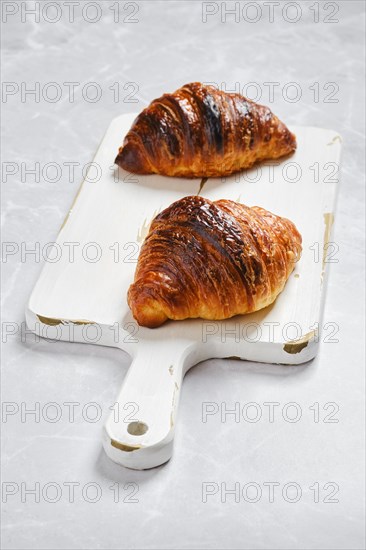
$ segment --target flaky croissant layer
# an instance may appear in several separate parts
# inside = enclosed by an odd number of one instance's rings
[[[260,207],[250,207],[228,200],[211,201],[199,196],[188,196],[172,204],[154,219],[140,252],[134,280],[128,291],[128,304],[139,325],[153,328],[163,324],[167,319],[180,320],[191,318],[201,318],[211,320],[221,320],[240,314],[253,312],[271,304],[282,290],[301,252],[301,236],[292,222],[271,213]]]

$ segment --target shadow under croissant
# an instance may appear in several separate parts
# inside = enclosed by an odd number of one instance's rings
[[[114,172],[109,176],[120,184],[126,184],[148,188],[155,191],[175,191],[183,195],[192,195],[199,194],[202,184],[203,178],[197,178],[193,179],[162,176],[157,174],[143,175],[129,173],[119,167],[115,167]],[[220,177],[215,183],[216,187],[223,183]]]
[[[210,192],[224,184],[228,178],[233,179],[239,183],[250,183],[253,179],[253,173],[255,176],[259,166],[277,166],[278,164],[286,162],[287,159],[294,159],[294,153],[291,153],[278,159],[259,161],[249,168],[240,170],[228,176],[216,177],[188,178],[165,176],[158,174],[154,174],[142,175],[130,173],[115,164],[113,172],[110,176],[114,181],[136,185],[140,187],[147,187],[152,190],[164,190],[176,191],[185,195],[201,195],[204,187],[209,179],[210,185]],[[255,183],[259,184],[260,180]]]
[[[140,333],[144,339],[152,341],[157,339],[169,337],[175,338],[184,337],[188,333],[197,335],[203,333],[200,329],[205,323],[218,324],[225,324],[228,333],[232,327],[238,326],[242,327],[259,327],[270,314],[275,306],[276,301],[266,307],[252,313],[238,315],[222,320],[213,320],[198,318],[195,319],[189,318],[181,320],[173,320],[169,319],[162,325],[156,328],[148,328],[139,326],[133,317],[131,310],[126,314],[122,320],[122,325],[124,326],[130,323],[135,323],[137,326],[136,334]]]

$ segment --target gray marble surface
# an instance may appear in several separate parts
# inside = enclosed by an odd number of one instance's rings
[[[119,21],[115,22],[117,2],[77,2],[72,22],[68,3],[39,4],[39,18],[24,10],[36,7],[33,2],[3,2],[3,80],[7,83],[3,100],[2,234],[8,256],[3,266],[3,299],[2,394],[5,410],[2,421],[3,547],[8,549],[69,548],[220,549],[363,549],[363,445],[364,441],[363,290],[364,109],[363,2],[272,3],[273,21],[269,22],[269,3],[240,2],[238,20],[224,12],[235,3],[180,1],[119,2]],[[230,90],[237,86],[253,97],[255,93],[288,123],[333,128],[344,136],[342,179],[333,240],[339,247],[338,262],[331,265],[323,323],[337,323],[336,342],[322,341],[318,357],[309,364],[293,368],[236,361],[210,360],[190,370],[184,382],[173,459],[163,467],[139,472],[118,467],[105,456],[101,446],[101,428],[130,364],[128,356],[113,349],[41,340],[24,331],[24,308],[42,267],[39,257],[24,254],[25,247],[44,246],[54,239],[82,178],[82,167],[91,160],[110,120],[121,113],[138,111],[153,98],[192,80],[222,83]],[[263,415],[259,422],[235,421],[231,415],[223,423],[218,414],[202,423],[202,402],[226,403],[227,408],[256,401]],[[303,416],[296,424],[286,419],[286,404],[295,401]],[[273,423],[269,421],[267,402],[279,403]],[[72,423],[67,402],[78,403]],[[225,490],[236,486],[240,496],[229,494],[223,503]],[[58,182],[51,164],[56,162],[61,166]],[[39,85],[39,98],[24,92]],[[26,172],[39,162],[39,177]],[[39,419],[24,411],[39,406]],[[50,403],[57,403],[60,420],[51,422],[56,410]],[[74,178],[68,172],[69,163],[76,163]],[[74,98],[70,97],[70,82],[76,82]],[[275,83],[273,99],[269,95],[269,82]],[[96,409],[101,418],[91,422]],[[93,103],[95,91],[102,96]],[[86,406],[95,401],[99,409]],[[270,482],[275,493],[270,499]],[[74,482],[74,499],[69,485]]]

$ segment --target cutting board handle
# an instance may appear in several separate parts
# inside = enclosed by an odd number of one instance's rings
[[[152,343],[139,349],[131,364],[116,402],[104,428],[103,445],[108,456],[114,461],[124,466],[135,469],[145,469],[154,467],[162,464],[169,460],[172,454],[176,415],[183,378],[185,373],[192,364],[189,363],[190,352],[174,342],[157,345]]]

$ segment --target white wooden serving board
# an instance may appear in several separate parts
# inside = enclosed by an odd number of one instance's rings
[[[52,260],[59,257],[58,261],[47,261],[30,298],[26,313],[28,327],[39,335],[51,338],[117,347],[128,352],[133,359],[117,401],[118,406],[105,425],[103,439],[104,448],[111,459],[127,467],[138,469],[150,468],[165,462],[171,457],[179,396],[184,375],[190,367],[205,359],[231,357],[269,363],[298,364],[308,361],[316,355],[319,343],[325,282],[326,259],[334,259],[336,247],[328,246],[335,205],[341,145],[341,137],[334,131],[315,128],[292,127],[299,145],[295,155],[282,161],[266,163],[249,171],[223,179],[210,179],[203,185],[200,194],[212,200],[224,198],[242,202],[250,206],[259,205],[294,222],[303,236],[303,253],[284,290],[273,305],[259,312],[218,322],[191,320],[167,323],[156,329],[139,328],[131,314],[126,301],[127,290],[133,279],[139,247],[154,216],[177,199],[199,192],[201,180],[132,175],[113,167],[115,154],[136,115],[123,115],[113,120],[93,160],[99,167],[100,177],[96,178],[97,170],[93,167],[83,183],[57,238]]]

